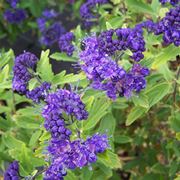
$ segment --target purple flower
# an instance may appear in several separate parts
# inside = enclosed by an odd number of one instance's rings
[[[20,180],[21,179],[19,173],[19,165],[17,161],[13,161],[9,166],[5,172],[4,175],[4,180]]]
[[[146,87],[146,83],[145,76],[149,75],[149,69],[145,68],[138,64],[135,64],[129,72],[127,72],[114,61],[110,57],[114,49],[114,53],[119,47],[116,47],[110,51],[111,46],[104,44],[110,42],[114,44],[116,42],[111,41],[114,31],[106,31],[103,36],[104,41],[102,41],[102,35],[100,39],[94,36],[86,38],[83,43],[84,43],[84,47],[80,55],[80,60],[81,58],[80,64],[81,68],[86,74],[89,80],[91,80],[91,86],[95,89],[102,90],[106,92],[108,97],[112,99],[116,99],[118,95],[127,97],[128,99],[132,94],[134,92],[139,92]],[[134,29],[130,36],[130,29],[120,29],[116,31],[118,36],[118,40],[121,41],[126,40],[129,44],[128,46],[119,48],[123,50],[127,48],[131,48],[134,52],[133,56],[136,56],[136,60],[141,57],[141,54],[139,51],[135,52],[136,48],[143,50],[143,46],[136,44],[136,38],[141,37],[141,31],[134,32]],[[132,41],[134,37],[135,41]],[[139,52],[140,54],[135,54]]]
[[[14,66],[13,69],[13,73],[14,75],[12,84],[13,88],[13,89],[22,94],[26,94],[27,90],[27,86],[29,81],[32,77],[32,75],[29,70],[31,69],[33,71],[35,70],[36,64],[38,60],[38,58],[33,54],[29,52],[23,52],[25,53],[21,54],[15,58]]]
[[[159,0],[163,5],[167,3],[169,3],[174,6],[179,3],[179,0]]]
[[[49,9],[51,10],[47,9],[42,12],[42,16],[46,18],[47,19],[49,19],[54,18],[58,16],[58,13],[53,9]]]
[[[93,10],[96,6],[97,5],[99,5],[104,4],[108,2],[107,0],[88,0],[83,4],[81,5],[80,10],[80,15],[86,28],[88,28],[94,24],[94,23],[98,21],[94,19],[97,19],[99,15],[100,14],[95,14],[94,15]]]
[[[48,170],[47,170],[45,179],[50,177],[51,173],[51,172],[56,175],[54,176],[57,177],[63,178],[64,175],[66,175],[66,169],[74,169],[79,167],[80,168],[97,161],[97,154],[99,153],[103,153],[109,146],[108,138],[106,134],[101,135],[97,133],[97,134],[87,138],[85,141],[81,139],[72,141],[68,140],[62,140],[52,139],[49,145],[48,150],[52,157],[52,162]]]
[[[50,90],[51,84],[46,82],[44,82],[40,85],[42,86],[36,87],[36,88],[32,90],[27,92],[26,95],[27,98],[32,99],[35,103],[39,103],[41,101],[39,100],[44,100],[48,93],[48,90]]]
[[[64,27],[59,23],[55,23],[53,24],[49,27],[47,28],[42,32],[41,43],[47,46],[51,46],[53,44],[58,41],[59,38],[65,31]]]
[[[22,9],[7,9],[4,13],[4,19],[10,23],[13,24],[18,24],[25,20],[27,16],[26,14],[26,11]]]
[[[66,90],[61,89],[56,92],[48,95],[45,100],[46,104],[43,109],[42,114],[45,119],[45,123],[44,125],[47,130],[51,133],[52,137],[63,139],[69,139],[70,134],[71,136],[71,131],[65,127],[66,125],[65,120],[63,116],[65,114],[70,117],[69,121],[74,121],[73,117],[74,117],[78,120],[80,120],[87,119],[88,115],[87,111],[85,110],[85,106],[82,102],[79,95],[74,93],[67,90]]]
[[[37,22],[39,30],[42,32],[46,29],[46,19],[42,17],[38,18],[37,17]]]
[[[11,6],[12,8],[16,8],[16,6],[19,1],[20,0],[6,0]]]
[[[59,42],[57,43],[59,43],[59,47],[62,52],[65,52],[68,56],[72,56],[74,49],[75,49],[73,45],[72,46],[72,42],[75,38],[74,34],[71,32],[69,32],[63,35],[59,38]]]
[[[175,46],[180,46],[180,6],[178,6],[172,9],[167,13],[166,12],[166,16],[156,24],[155,23],[155,27],[153,31],[155,34],[156,35],[162,34],[163,36],[164,43],[168,45],[169,44],[174,43]]]

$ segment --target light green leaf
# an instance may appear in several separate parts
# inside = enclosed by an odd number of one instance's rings
[[[146,91],[146,95],[148,96],[149,106],[151,107],[160,101],[163,97],[169,93],[170,93],[171,85],[172,84],[164,83],[160,83],[156,85]]]
[[[141,117],[147,110],[146,108],[139,106],[135,106],[137,107],[132,108],[130,112],[127,117],[126,123],[126,127],[127,126],[131,125],[134,121]]]
[[[5,66],[0,72],[0,83],[2,83],[6,81],[7,81],[9,74],[9,65],[8,64],[6,65]]]
[[[82,73],[78,74],[74,74],[70,73],[72,74],[68,74],[64,76],[61,74],[57,74],[59,75],[54,76],[53,80],[53,84],[58,85],[64,84],[67,83],[72,83],[77,82],[86,78],[85,74]]]
[[[122,168],[122,164],[120,160],[120,159],[117,154],[115,154],[112,152],[108,150],[106,152],[98,155],[98,161],[102,163],[106,166],[111,168],[114,169]]]
[[[77,62],[77,58],[72,57],[67,55],[66,53],[61,53],[57,52],[53,54],[49,57],[58,61],[60,61],[73,62]]]
[[[113,29],[112,25],[108,22],[106,22],[106,29],[108,30]]]
[[[67,175],[63,178],[66,180],[78,180],[78,178],[72,171],[68,170]]]
[[[7,132],[8,133],[5,133],[2,137],[3,143],[10,149],[17,148],[21,148],[22,146],[23,144],[24,146],[24,142],[21,141],[12,136],[11,134]]]
[[[104,98],[99,98],[101,99],[98,99],[94,102],[92,107],[89,113],[89,118],[83,123],[85,124],[83,129],[86,130],[92,129],[100,120],[103,116],[107,114],[107,110],[111,103],[110,101]]]
[[[157,69],[160,65],[164,64],[169,61],[173,60],[177,57],[176,56],[180,54],[180,47],[177,47],[173,45],[171,45],[163,49],[162,50],[160,54],[159,54],[155,57],[155,61],[153,62],[152,67],[153,69]]]
[[[127,3],[128,7],[137,12],[147,13],[153,15],[155,15],[155,13],[151,7],[151,6],[146,3],[146,4],[137,0],[126,0],[125,2]]]
[[[133,96],[132,98],[133,102],[135,105],[136,106],[140,106],[146,108],[150,107],[149,106],[148,97],[145,95],[141,93],[142,94],[140,94],[137,96]]]
[[[31,137],[30,141],[29,142],[29,146],[34,146],[38,140],[41,135],[42,131],[40,130],[38,130],[34,133],[33,134]]]
[[[40,60],[37,65],[37,73],[38,71],[40,78],[41,76],[42,81],[47,81],[51,82],[51,79],[52,81],[54,75],[52,71],[52,67],[49,61],[49,56],[48,58],[50,51],[51,50],[45,50],[47,51],[42,51]]]

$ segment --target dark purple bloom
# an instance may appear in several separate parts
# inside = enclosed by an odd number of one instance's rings
[[[4,13],[4,19],[10,23],[14,24],[18,24],[25,20],[27,16],[26,14],[26,11],[22,9],[7,9]]]
[[[22,94],[26,94],[27,90],[27,86],[29,81],[32,77],[32,75],[29,70],[35,71],[37,60],[38,62],[38,58],[33,54],[29,52],[24,52],[24,53],[16,57],[15,60],[13,69],[13,73],[14,75],[12,84],[13,88],[13,89]]]
[[[37,17],[37,22],[39,30],[42,32],[46,29],[46,19],[42,17],[38,18]]]
[[[169,3],[174,6],[179,3],[180,3],[179,0],[159,0],[163,5],[167,3]]]
[[[66,125],[63,115],[66,114],[70,119],[71,121],[75,120],[72,118],[74,117],[78,120],[80,120],[87,119],[88,115],[87,111],[85,110],[85,106],[82,102],[79,95],[74,93],[67,90],[66,90],[61,89],[56,92],[48,95],[45,100],[46,104],[43,109],[42,114],[45,119],[45,123],[44,125],[47,130],[51,133],[52,137],[63,139],[69,139],[70,134],[71,136],[71,131],[65,127]]]
[[[58,13],[53,9],[49,9],[51,10],[47,9],[42,12],[42,16],[46,18],[47,19],[49,19],[54,18],[58,16]]]
[[[156,24],[155,23],[155,27],[153,31],[155,34],[156,35],[162,34],[163,36],[164,43],[168,45],[169,44],[174,43],[175,46],[180,46],[180,6],[178,6],[172,9],[167,13],[166,12],[166,16]]]
[[[115,40],[111,41],[114,30],[109,31],[105,32],[106,36],[103,35],[105,40],[103,42],[101,36],[100,40],[95,36],[89,37],[84,40],[84,48],[80,54],[80,60],[81,58],[80,64],[81,68],[86,74],[89,80],[91,80],[91,86],[95,89],[102,90],[106,92],[108,97],[112,99],[116,99],[118,95],[127,97],[128,99],[132,94],[134,92],[139,92],[146,87],[146,83],[145,76],[149,75],[149,70],[143,67],[139,64],[135,64],[129,72],[127,72],[114,61],[110,57],[113,51],[117,51],[119,47],[116,47],[114,41]],[[137,48],[143,50],[144,50],[143,40],[139,46],[138,42],[136,45],[136,38],[141,37],[141,31],[133,32],[129,29],[120,29],[116,31],[119,41],[126,40],[124,47],[120,47],[119,51],[120,50],[124,50],[128,47],[134,52],[133,56],[136,56],[136,61],[141,59],[142,54],[138,50],[136,53]],[[115,49],[112,49],[112,46],[104,44],[110,42],[114,44]],[[130,44],[126,45],[127,41]],[[135,41],[132,41],[134,37]],[[128,34],[131,33],[131,35]],[[140,41],[142,40],[138,39]]]
[[[52,162],[49,168],[46,173],[46,177],[50,177],[52,171],[53,171],[55,175],[53,176],[63,178],[64,175],[66,175],[66,169],[74,169],[79,167],[80,168],[97,161],[97,154],[99,153],[103,153],[109,146],[108,138],[106,134],[101,135],[97,133],[97,134],[87,138],[85,141],[81,139],[72,141],[66,140],[62,140],[52,139],[49,145],[48,150],[52,157]]]
[[[98,19],[99,14],[95,14],[93,11],[93,9],[97,6],[95,5],[99,5],[104,4],[108,2],[108,0],[88,0],[83,4],[81,5],[80,10],[80,15],[86,28],[88,28],[93,25],[93,24],[97,22],[97,17]]]
[[[32,99],[35,103],[39,103],[41,101],[39,100],[44,100],[45,98],[48,94],[48,90],[50,90],[51,84],[46,82],[44,82],[40,85],[42,86],[36,87],[36,88],[32,90],[27,92],[26,95],[27,98]]]
[[[20,180],[21,179],[19,173],[19,165],[17,161],[13,161],[9,166],[6,171],[4,175],[4,180]]]
[[[71,32],[69,32],[63,35],[59,38],[59,47],[61,51],[66,53],[68,56],[72,56],[74,49],[75,49],[73,45],[72,46],[72,42],[75,38],[74,34]]]
[[[20,0],[7,0],[7,1],[11,6],[12,8],[16,8],[16,6],[19,1]]]
[[[47,46],[50,46],[59,40],[59,38],[65,31],[64,27],[59,23],[55,23],[53,24],[49,27],[47,28],[42,32],[41,43]]]

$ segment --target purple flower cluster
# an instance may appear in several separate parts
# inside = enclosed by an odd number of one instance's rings
[[[156,24],[154,26],[154,31],[155,35],[163,34],[163,39],[165,44],[169,44],[174,43],[175,46],[180,46],[180,6],[178,6],[172,9],[167,13],[166,12],[166,16]]]
[[[81,60],[80,64],[81,68],[86,74],[89,80],[91,80],[91,86],[95,89],[107,91],[106,92],[109,98],[116,99],[118,94],[119,95],[124,96],[128,98],[132,95],[132,92],[140,92],[140,90],[144,89],[146,84],[145,75],[146,77],[149,73],[148,69],[143,67],[139,64],[135,64],[129,72],[127,72],[120,66],[114,61],[113,61],[107,53],[106,49],[103,49],[103,50],[99,48],[99,38],[95,36],[91,36],[93,37],[89,37],[84,40],[85,48],[80,54],[80,58]]]
[[[54,17],[55,19],[58,15],[58,13],[56,11],[47,9],[42,12],[42,16],[38,18],[37,19],[37,24],[39,29],[41,33],[41,37],[40,42],[45,45],[47,46],[51,46],[52,45],[56,42],[58,42],[59,37],[66,32],[64,28],[60,22],[54,22]],[[47,21],[50,25],[48,27],[47,25]]]
[[[71,135],[71,131],[65,128],[65,118],[62,116],[65,114],[69,116],[73,121],[73,116],[78,120],[80,120],[87,119],[88,115],[87,111],[85,110],[85,106],[82,102],[78,94],[65,90],[61,89],[56,92],[48,95],[45,100],[46,101],[46,105],[44,106],[42,114],[46,121],[45,122],[45,128],[49,131],[51,132],[52,137],[63,139],[69,139],[69,135]]]
[[[169,3],[174,6],[178,4],[179,2],[180,4],[179,0],[159,0],[162,5],[163,3],[163,5],[167,3]]]
[[[49,91],[51,87],[51,84],[47,82],[44,82],[40,85],[42,86],[37,87],[34,89],[30,91],[27,91],[26,96],[27,98],[32,99],[35,103],[39,103],[41,101],[39,100],[44,100],[48,93],[48,89]]]
[[[4,180],[20,180],[19,171],[19,165],[17,161],[13,161],[9,166],[6,171],[4,175]]]
[[[10,5],[12,8],[16,8],[16,6],[19,1],[20,0],[6,0]]]
[[[100,153],[104,152],[109,146],[108,139],[107,135],[101,135],[97,133],[91,137],[88,137],[84,142],[81,138],[81,140],[68,141],[70,140],[62,140],[52,139],[50,144],[48,148],[49,153],[52,155],[52,163],[48,170],[47,170],[45,179],[48,180],[53,179],[63,179],[63,176],[67,175],[66,174],[66,169],[74,169],[78,167],[81,168],[92,163],[96,162],[97,158],[97,154]]]
[[[74,34],[71,32],[69,32],[63,35],[59,38],[59,47],[62,52],[65,52],[68,56],[72,56],[73,52],[75,49],[73,45],[72,46],[72,42],[75,38]]]
[[[98,5],[104,4],[108,2],[108,0],[88,0],[83,4],[81,5],[80,10],[80,15],[82,19],[85,26],[86,27],[88,28],[89,27],[93,25],[96,21],[95,19],[97,19],[99,15],[100,14],[95,14],[93,13],[93,9]]]
[[[4,19],[10,23],[13,24],[18,24],[25,20],[27,16],[27,15],[25,10],[21,9],[7,9],[4,13]]]
[[[61,24],[59,23],[55,23],[53,24],[47,28],[42,31],[42,36],[40,40],[41,43],[47,46],[51,46],[52,45],[56,42],[57,42],[59,38],[65,31]]]
[[[36,62],[37,64],[38,59],[35,55],[29,52],[24,52],[24,53],[20,55],[15,58],[15,63],[13,69],[13,71],[14,75],[12,85],[13,83],[13,90],[14,90],[22,94],[26,94],[27,90],[27,86],[29,81],[32,77],[32,73],[29,71],[34,71],[36,67]]]
[[[106,31],[101,33],[98,38],[99,48],[102,51],[106,54],[110,55],[114,55],[116,51],[123,51],[129,49],[133,52],[133,54],[131,58],[138,62],[139,61],[144,57],[142,53],[144,50],[145,52],[145,43],[143,35],[143,31],[142,28],[137,28],[135,27],[134,29],[126,28],[112,30]]]

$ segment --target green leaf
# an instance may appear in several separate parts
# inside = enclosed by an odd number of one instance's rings
[[[40,60],[37,65],[37,73],[38,71],[40,78],[41,76],[42,81],[47,81],[51,82],[51,79],[52,81],[54,75],[52,71],[52,67],[49,61],[49,56],[48,58],[50,51],[51,50],[45,50],[47,51],[42,51]]]
[[[52,81],[54,83],[52,84],[59,85],[67,83],[72,83],[77,82],[86,78],[85,74],[82,73],[78,74],[71,74],[73,73],[63,76],[62,74],[59,74],[55,76],[54,77]]]
[[[98,99],[94,102],[92,107],[89,113],[89,118],[83,123],[85,124],[83,129],[86,130],[92,129],[100,120],[103,116],[107,114],[107,110],[111,103],[111,102],[104,98],[99,98],[101,99]]]
[[[122,1],[120,0],[111,0],[111,3],[112,1],[114,5],[118,4]]]
[[[10,149],[17,148],[21,148],[22,146],[23,144],[24,146],[24,142],[21,141],[12,136],[11,134],[7,132],[8,133],[5,133],[2,137],[3,143]]]
[[[116,120],[113,116],[112,113],[109,113],[105,116],[104,117],[100,123],[100,126],[98,132],[99,132],[103,133],[107,131],[108,135],[111,136],[115,133],[114,132],[116,124]]]
[[[146,108],[150,107],[149,106],[148,97],[145,95],[141,93],[137,96],[133,96],[132,99],[135,105],[136,106],[140,106]]]
[[[122,135],[115,135],[115,142],[121,144],[128,143],[132,142],[132,138],[128,137],[130,136]]]
[[[112,25],[108,22],[106,22],[106,29],[108,30],[113,29]]]
[[[38,141],[40,136],[41,136],[42,132],[43,131],[39,130],[34,133],[33,134],[31,137],[30,141],[29,142],[29,146],[34,146],[37,142]]]
[[[8,64],[6,65],[5,66],[0,72],[0,83],[2,83],[6,81],[7,81],[9,74],[9,65]]]
[[[112,152],[108,150],[106,152],[98,155],[98,161],[102,163],[106,166],[111,168],[114,169],[122,168],[122,165],[120,159],[117,154],[115,154]]]
[[[133,108],[132,108],[130,112],[127,117],[126,124],[126,126],[129,126],[130,125],[144,114],[147,110],[146,108],[138,106],[137,106]]]
[[[72,57],[67,55],[66,53],[61,53],[57,52],[53,54],[49,57],[58,61],[60,61],[73,62],[77,62],[77,58]]]
[[[71,171],[69,170],[68,169],[67,174],[64,178],[64,180],[78,180],[78,177]]]
[[[151,107],[160,101],[163,97],[169,93],[170,93],[171,84],[166,83],[162,82],[164,83],[160,83],[154,86],[146,91],[146,95],[148,96],[149,106]]]
[[[171,45],[167,47],[160,51],[162,52],[155,57],[155,61],[153,62],[152,67],[154,69],[158,68],[159,66],[166,63],[166,62],[174,60],[176,57],[176,56],[180,54],[180,47],[177,47],[173,45]]]
[[[125,2],[127,3],[128,7],[137,12],[146,13],[153,15],[155,15],[155,13],[151,7],[151,6],[146,3],[146,4],[137,0],[126,0]]]

